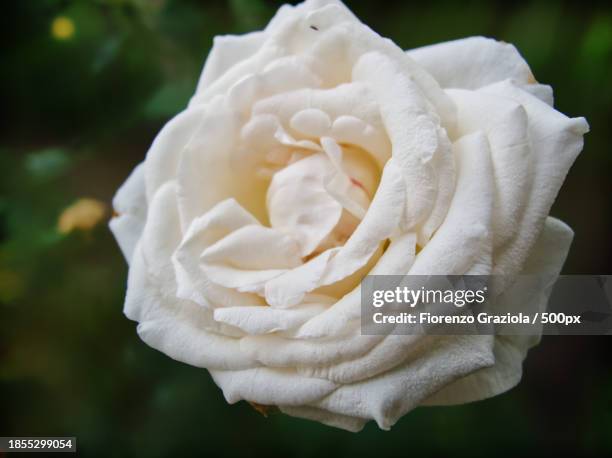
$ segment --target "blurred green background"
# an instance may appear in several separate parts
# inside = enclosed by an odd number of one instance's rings
[[[510,455],[533,450],[612,454],[612,369],[610,353],[604,337],[547,337],[530,353],[523,382],[511,392],[487,401],[453,408],[420,408],[403,418],[390,432],[382,432],[372,423],[357,435],[277,414],[264,419],[245,403],[228,406],[206,371],[180,364],[149,348],[136,337],[135,325],[121,314],[127,267],[106,225],[112,194],[142,157],[163,123],[184,107],[193,90],[214,35],[245,32],[263,27],[281,2],[256,0],[208,1],[172,0],[34,0],[3,3],[0,33],[1,62],[0,103],[3,116],[0,156],[0,435],[77,435],[80,456],[186,456],[198,454],[251,456],[370,455],[424,455],[444,452],[462,455]],[[515,44],[531,65],[537,80],[554,86],[557,109],[571,116],[585,115],[591,126],[584,150],[569,175],[551,213],[572,225],[577,234],[564,273],[612,274],[611,168],[612,120],[612,8],[606,3],[444,1],[412,3],[387,1],[346,2],[364,22],[405,49],[481,33]],[[106,204],[105,215],[99,225],[72,230],[75,208],[57,228],[63,210],[83,198],[94,198],[78,207],[93,224]]]

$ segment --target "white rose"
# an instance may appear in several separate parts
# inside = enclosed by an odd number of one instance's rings
[[[138,322],[138,333],[146,343],[179,361],[208,369],[230,404],[242,400],[276,407],[287,413],[357,432],[371,418],[384,430],[417,405],[462,403],[493,396],[510,388],[520,381],[522,360],[538,336],[361,336],[359,283],[365,274],[480,274],[559,273],[573,234],[564,223],[546,216],[569,168],[581,149],[588,126],[583,118],[569,118],[553,109],[551,88],[536,83],[526,63],[512,45],[476,37],[405,52],[361,23],[340,2],[310,0],[295,7],[282,6],[265,30],[240,36],[217,37],[190,105],[162,129],[145,158],[116,194],[111,227],[130,265],[125,315]]]

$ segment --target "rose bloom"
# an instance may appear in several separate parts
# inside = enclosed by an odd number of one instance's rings
[[[288,414],[357,432],[371,418],[385,430],[415,406],[459,404],[486,398],[510,389],[520,381],[522,361],[540,336],[505,336],[361,335],[359,282],[366,274],[479,275],[559,274],[573,236],[569,226],[547,215],[571,164],[581,150],[588,126],[584,118],[569,118],[554,109],[551,88],[536,82],[526,62],[512,45],[479,36],[406,51],[366,27],[341,2],[309,0],[297,6],[282,6],[263,32],[216,37],[190,105],[162,128],[143,161],[118,191],[113,204],[117,215],[109,224],[130,266],[124,313],[138,324],[138,334],[148,345],[177,360],[208,370],[230,404],[244,399],[258,406],[273,406]],[[547,295],[535,290],[532,294],[545,304]]]

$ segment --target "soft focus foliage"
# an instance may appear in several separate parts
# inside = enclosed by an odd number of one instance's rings
[[[109,204],[112,194],[143,155],[160,126],[187,103],[214,35],[247,31],[262,27],[281,2],[257,0],[205,1],[187,0],[39,0],[4,4],[0,43],[2,50],[0,97],[5,114],[0,152],[0,398],[0,435],[77,435],[80,455],[137,456],[178,456],[229,451],[242,456],[307,456],[322,452],[344,456],[391,452],[457,452],[463,454],[510,454],[526,447],[592,453],[612,451],[612,366],[602,338],[547,337],[529,356],[524,380],[518,388],[495,399],[460,407],[416,409],[386,434],[371,424],[357,436],[313,423],[271,413],[266,420],[246,403],[228,407],[206,372],[173,361],[138,341],[134,325],[121,314],[127,267],[104,222],[65,234],[57,229],[61,213],[83,196]],[[538,81],[554,86],[558,110],[571,115],[584,115],[592,126],[582,154],[573,168],[552,211],[576,231],[565,273],[610,273],[612,256],[610,197],[612,93],[612,9],[604,4],[554,3],[452,2],[356,1],[347,3],[364,22],[405,49],[479,33],[514,43],[529,62]]]

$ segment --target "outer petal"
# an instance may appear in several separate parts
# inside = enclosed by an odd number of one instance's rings
[[[457,90],[446,91],[456,103],[458,115],[457,134],[462,136],[479,131],[484,132],[490,145],[494,186],[494,197],[492,223],[494,248],[505,245],[519,231],[515,221],[520,220],[530,194],[533,176],[534,155],[538,152],[532,150],[529,136],[527,111],[519,104],[505,97],[496,97],[479,91]]]
[[[144,164],[147,199],[150,201],[157,190],[165,183],[175,179],[180,157],[184,149],[195,133],[205,111],[200,107],[194,107],[180,113],[167,123],[157,135],[147,154]]]
[[[259,31],[240,35],[234,35],[216,36],[213,41],[213,46],[208,56],[201,76],[197,87],[196,94],[206,90],[206,88],[225,73],[226,71],[239,62],[253,55],[263,44],[266,38],[265,32]]]
[[[355,384],[343,385],[314,406],[342,415],[360,418],[374,418],[381,429],[388,429],[404,414],[418,405],[433,392],[448,383],[479,369],[492,365],[494,361],[491,349],[492,336],[463,336],[459,337],[438,338],[419,358],[410,361],[382,375]]]
[[[273,369],[264,367],[237,371],[210,371],[216,384],[222,388],[225,397],[228,403],[233,403],[244,400],[266,405],[294,405],[298,406],[314,402],[333,391],[337,386],[333,383],[325,380],[303,377],[299,375],[292,369]]]
[[[442,405],[466,403],[494,396],[512,388],[520,381],[522,373],[522,362],[526,355],[529,348],[539,342],[540,336],[496,336],[494,348],[495,364],[491,367],[479,371],[457,381],[434,394],[425,403],[431,405]],[[549,217],[540,236],[529,257],[521,274],[528,275],[538,275],[543,274],[555,276],[559,274],[568,252],[573,236],[572,230],[562,222],[556,219]],[[505,302],[511,304],[526,293],[521,290],[515,290],[511,288],[506,294]],[[541,297],[543,303],[539,306],[544,308],[548,297]],[[532,293],[537,296],[539,292]]]
[[[305,16],[308,17],[311,13],[327,6],[335,8],[332,11],[337,13],[344,18],[357,22],[359,21],[346,6],[340,0],[307,0],[294,6],[287,4],[281,6],[266,28],[266,31],[271,32],[279,29],[295,20]]]
[[[415,361],[435,343],[435,337],[418,335],[385,335],[384,339],[366,353],[354,359],[347,359],[333,365],[300,368],[299,372],[312,377],[323,378],[342,384],[350,384],[359,382],[381,374],[409,361]]]
[[[289,330],[298,326],[325,309],[325,305],[321,304],[305,304],[301,306],[287,310],[273,308],[268,306],[234,307],[219,308],[214,311],[214,317],[216,321],[223,322],[241,329],[251,335],[265,334],[270,333]]]
[[[161,351],[173,358],[198,367],[225,369],[241,369],[255,366],[257,364],[239,349],[239,340],[216,333],[218,326],[212,318],[212,313],[192,302],[177,299],[174,272],[170,259],[180,240],[180,231],[178,227],[178,212],[176,206],[176,189],[174,183],[170,182],[163,186],[156,195],[152,203],[143,236],[135,250],[129,274],[125,313],[129,318],[139,321],[138,332],[141,338],[150,346]]]
[[[430,73],[442,88],[451,88],[474,89],[510,78],[521,84],[536,83],[528,65],[513,45],[488,38],[477,36],[419,48],[407,51],[407,54]]]
[[[176,188],[176,183],[172,181],[162,186],[151,201],[146,223],[141,240],[142,251],[150,271],[162,282],[174,283],[174,275],[171,263],[171,256],[179,245],[182,235],[178,218]]]
[[[142,163],[135,168],[127,179],[117,192],[113,200],[113,208],[118,215],[111,219],[109,225],[128,263],[130,263],[135,247],[143,232],[147,216],[147,202],[145,189],[144,172],[144,167]]]
[[[545,219],[570,167],[583,147],[583,135],[589,130],[585,118],[569,118],[518,87],[509,80],[481,89],[487,93],[504,97],[520,103],[526,110],[529,121],[529,132],[531,148],[534,153],[533,183],[530,196],[523,211],[523,217],[515,223],[519,228],[517,235],[511,242],[494,254],[494,274],[510,277],[520,272],[531,248],[537,239],[543,227]]]
[[[149,289],[142,298],[147,301],[151,310],[138,326],[138,333],[141,339],[150,346],[162,352],[176,360],[198,367],[211,369],[232,370],[242,369],[257,366],[256,362],[240,351],[238,339],[217,333],[212,319],[211,312],[195,304],[180,300],[168,295],[161,295],[153,279],[152,280],[147,283]]]
[[[292,367],[319,366],[333,364],[349,359],[357,358],[366,353],[378,343],[383,340],[384,336],[365,336],[360,333],[359,322],[351,326],[349,335],[337,336],[333,339],[288,339],[277,335],[255,336],[246,336],[241,339],[241,349],[252,358],[269,367]]]
[[[176,187],[174,182],[169,182],[162,187],[152,200],[147,220],[141,238],[135,248],[129,272],[124,312],[128,318],[141,322],[148,316],[155,315],[159,301],[156,297],[156,291],[163,287],[170,294],[174,294],[174,275],[171,268],[170,256],[180,241],[180,231],[178,227],[176,203]]]

